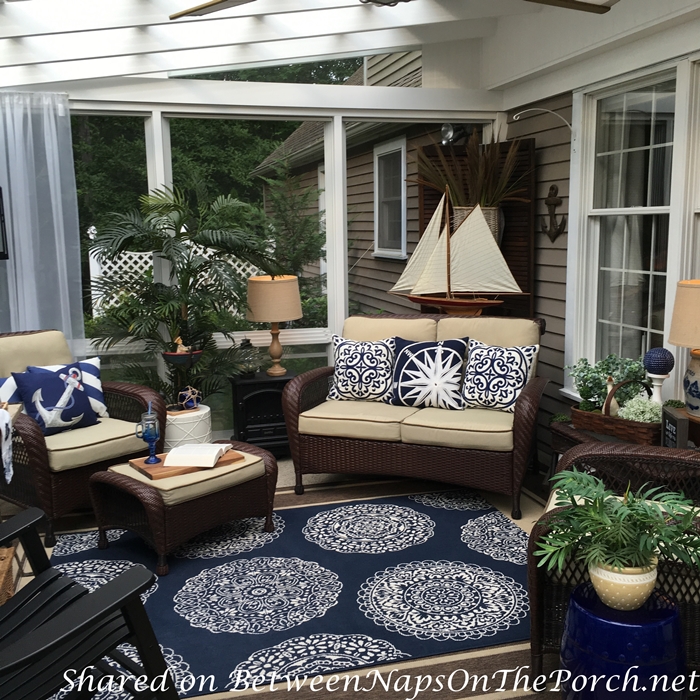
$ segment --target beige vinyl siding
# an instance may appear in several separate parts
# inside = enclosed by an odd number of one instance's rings
[[[394,86],[413,86],[416,75],[420,76],[422,64],[420,51],[411,51],[367,57],[365,64],[365,85]]]
[[[551,457],[549,423],[550,417],[556,413],[568,414],[571,403],[560,395],[564,377],[564,340],[568,225],[571,131],[557,116],[544,112],[529,112],[514,122],[513,115],[532,107],[552,110],[571,122],[572,97],[569,93],[532,104],[525,105],[508,113],[508,139],[531,137],[536,139],[537,214],[535,228],[535,315],[546,319],[547,329],[543,337],[538,363],[538,374],[550,380],[542,400],[538,417],[538,455],[541,463],[547,465]],[[567,228],[553,243],[542,230],[543,219],[549,224],[548,210],[544,202],[553,183],[558,186],[563,203],[557,210],[557,221],[567,214]]]

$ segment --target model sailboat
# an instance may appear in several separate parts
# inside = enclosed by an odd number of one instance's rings
[[[405,296],[414,303],[439,307],[449,313],[475,316],[480,314],[483,308],[503,303],[502,299],[486,298],[481,294],[522,294],[491,232],[479,206],[475,208],[450,237],[447,197],[447,192],[442,198],[419,243],[400,278],[389,292]]]

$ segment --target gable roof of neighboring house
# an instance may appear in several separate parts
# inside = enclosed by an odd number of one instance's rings
[[[286,161],[291,167],[298,167],[323,160],[324,151],[324,121],[306,121],[301,124],[282,144],[269,155],[252,171],[251,175],[267,175],[273,171],[276,164]],[[422,87],[422,66],[413,67],[419,60],[419,52],[405,52],[396,56],[406,57],[410,70],[406,72],[400,72],[391,78],[391,82],[384,82],[379,74],[369,84],[381,84],[399,87]],[[357,145],[377,138],[396,129],[396,125],[390,124],[385,125],[368,122],[355,122],[347,125],[346,136],[348,146]],[[344,85],[364,85],[366,69],[364,65],[347,79]]]

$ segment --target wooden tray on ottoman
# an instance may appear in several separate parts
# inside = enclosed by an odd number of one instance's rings
[[[162,460],[157,464],[146,464],[147,457],[129,460],[129,465],[148,478],[155,480],[197,472],[211,467],[180,466],[165,466],[164,463],[167,453],[163,453],[156,456]],[[237,462],[245,460],[245,455],[235,451],[230,450],[219,458],[214,468],[224,466],[228,466]]]

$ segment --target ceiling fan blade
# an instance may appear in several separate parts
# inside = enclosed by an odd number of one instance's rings
[[[237,6],[254,1],[255,0],[211,0],[208,2],[170,15],[169,19],[172,20],[187,16],[200,16]]]
[[[554,6],[568,9],[572,9],[601,14],[609,11],[612,5],[616,4],[620,0],[525,0],[528,2]]]

